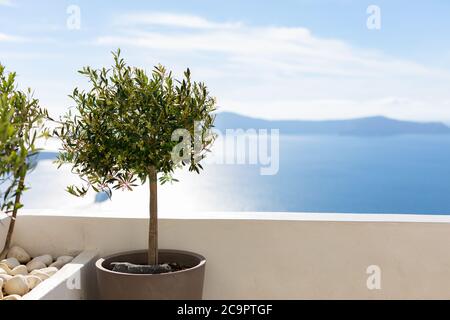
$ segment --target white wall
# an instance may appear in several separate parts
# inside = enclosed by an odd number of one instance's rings
[[[426,216],[327,215],[293,214],[275,215],[261,214],[241,215],[241,219],[223,219],[223,215],[194,219],[160,219],[160,247],[195,251],[207,256],[207,266],[204,298],[209,299],[304,299],[427,298],[450,299],[450,218]],[[83,217],[28,214],[18,218],[15,242],[25,247],[33,254],[48,252],[52,254],[69,254],[86,249],[98,250],[100,255],[145,248],[146,242],[147,220],[143,218]],[[381,290],[368,290],[366,284],[367,277],[366,270],[369,265],[378,265],[381,269]],[[275,220],[281,217],[289,220]]]

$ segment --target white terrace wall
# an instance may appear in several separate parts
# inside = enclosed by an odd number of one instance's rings
[[[166,218],[160,220],[160,247],[192,250],[208,257],[204,297],[208,299],[368,299],[403,298],[409,299],[422,298],[450,299],[450,220],[446,217],[418,216],[287,214],[236,214],[214,215],[192,219]],[[15,242],[33,253],[69,254],[87,250],[97,250],[101,256],[122,251],[145,248],[147,241],[147,220],[143,218],[130,218],[83,216],[42,215],[33,213],[23,215],[18,219]],[[380,266],[381,272],[381,290],[369,290],[367,286],[367,268],[372,265]]]

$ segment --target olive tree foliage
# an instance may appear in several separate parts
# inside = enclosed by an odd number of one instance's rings
[[[19,91],[15,82],[16,74],[12,72],[7,74],[4,66],[0,64],[0,192],[1,196],[0,201],[0,210],[10,216],[11,218],[5,244],[0,254],[0,258],[4,257],[9,249],[18,211],[23,205],[21,201],[22,194],[27,188],[25,184],[26,175],[35,167],[36,161],[33,161],[39,150],[35,145],[36,139],[43,136],[48,137],[48,132],[44,126],[44,121],[48,116],[47,111],[39,106],[39,101],[33,97],[30,89],[26,92]]]
[[[149,247],[148,264],[157,264],[157,182],[163,183],[176,180],[172,177],[175,170],[187,165],[190,171],[200,172],[202,168],[200,162],[205,156],[214,140],[214,136],[211,132],[214,123],[215,99],[211,97],[205,84],[192,81],[190,69],[185,70],[182,80],[177,80],[161,65],[154,67],[150,74],[139,68],[128,66],[120,56],[120,49],[113,53],[114,63],[111,68],[93,69],[87,66],[78,72],[88,78],[90,85],[90,91],[75,89],[70,97],[75,102],[75,110],[63,116],[54,134],[61,139],[62,148],[57,161],[58,165],[70,164],[73,172],[81,178],[81,185],[67,187],[70,193],[77,196],[84,196],[91,188],[97,192],[105,192],[111,197],[112,191],[117,189],[132,190],[134,186],[150,181],[150,200]]]
[[[113,52],[114,64],[111,69],[102,68],[97,70],[86,66],[78,72],[87,77],[91,85],[90,91],[81,91],[76,87],[70,97],[75,103],[76,112],[69,112],[62,118],[61,125],[54,133],[62,140],[62,151],[58,156],[57,164],[71,163],[73,172],[79,175],[84,183],[80,186],[68,186],[68,192],[81,197],[91,188],[97,192],[102,191],[110,195],[114,189],[132,190],[138,178],[144,184],[152,167],[162,176],[158,179],[163,183],[174,180],[172,175],[175,169],[188,164],[189,170],[198,172],[202,167],[200,163],[215,138],[210,132],[214,121],[215,99],[210,97],[206,86],[202,83],[192,82],[189,68],[184,73],[184,77],[181,81],[175,80],[170,72],[160,65],[155,67],[149,76],[143,69],[128,66],[120,56],[120,50]],[[189,155],[183,154],[178,162],[172,155],[172,150],[183,141],[171,138],[177,129],[185,129],[191,134],[190,138],[191,146],[190,150],[185,148],[180,152],[190,151]]]

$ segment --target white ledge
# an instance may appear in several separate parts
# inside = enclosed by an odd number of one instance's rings
[[[343,213],[311,213],[289,212],[193,212],[163,213],[158,216],[162,219],[201,220],[251,220],[302,221],[359,222],[406,222],[429,223],[450,223],[450,215],[426,215],[404,214],[365,214]],[[34,209],[22,209],[19,215],[34,216],[50,216],[73,217],[101,218],[142,219],[147,218],[147,212],[134,212],[128,213],[116,211],[106,211],[100,210],[96,211],[79,209],[77,210],[56,210]]]

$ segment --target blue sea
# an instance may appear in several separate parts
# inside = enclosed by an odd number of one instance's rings
[[[207,165],[201,175],[186,172],[178,175],[182,182],[162,186],[159,203],[161,210],[212,211],[259,211],[282,212],[359,213],[440,214],[450,214],[450,135],[401,135],[376,137],[336,136],[280,136],[280,163],[278,175],[262,176],[258,165],[225,165],[213,164]],[[32,188],[25,197],[25,207],[30,208],[60,209],[91,208],[114,210],[141,210],[145,213],[148,207],[147,188],[141,187],[135,192],[123,192],[101,203],[95,203],[95,193],[84,199],[78,199],[67,194],[63,188],[70,182],[77,181],[68,169],[58,171],[48,158],[43,157],[29,179]]]

